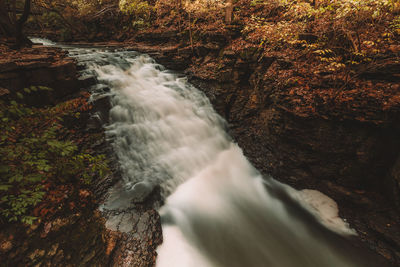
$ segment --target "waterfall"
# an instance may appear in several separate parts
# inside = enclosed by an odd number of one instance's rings
[[[110,94],[112,105],[110,113],[111,123],[106,126],[106,135],[112,142],[122,168],[123,179],[110,190],[108,199],[100,209],[107,210],[129,209],[136,202],[141,202],[156,188],[160,188],[165,203],[159,210],[161,216],[164,242],[158,249],[157,267],[268,267],[376,266],[342,236],[355,234],[339,216],[336,203],[322,194],[313,190],[297,191],[268,177],[263,177],[248,161],[238,146],[229,136],[226,131],[227,124],[213,109],[207,97],[180,76],[166,70],[148,56],[128,51],[110,51],[91,49],[69,48],[71,54],[87,65],[89,73],[96,76],[99,82],[93,94]],[[118,220],[112,217],[106,224],[113,228]],[[102,89],[110,87],[110,92]]]
[[[264,178],[249,163],[238,146],[230,139],[225,130],[227,124],[213,109],[205,95],[189,84],[186,80],[166,71],[146,55],[122,59],[129,62],[129,68],[111,64],[95,68],[99,79],[109,85],[113,91],[111,118],[112,123],[106,129],[107,136],[112,139],[124,173],[124,180],[112,193],[104,208],[109,209],[128,207],[132,202],[141,201],[157,186],[161,187],[161,192],[166,201],[160,212],[163,220],[164,244],[159,248],[158,267],[219,266],[233,267],[256,266],[357,266],[340,252],[342,248],[333,246],[326,242],[325,232],[316,234],[304,220],[305,215],[296,216],[279,194],[298,200],[302,198],[302,194],[269,178]],[[351,232],[343,223],[338,231]],[[294,204],[295,208],[302,209],[300,205]]]

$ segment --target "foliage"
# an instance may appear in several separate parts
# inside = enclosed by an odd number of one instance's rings
[[[125,16],[120,12],[118,5],[118,0],[68,0],[64,1],[60,0],[33,0],[32,14],[29,26],[36,32],[41,29],[46,35],[50,31],[52,40],[55,36],[63,41],[68,41],[91,37],[95,38],[97,34],[103,38],[116,32],[126,24]]]
[[[47,192],[44,185],[51,183],[60,183],[79,182],[89,184],[95,175],[103,175],[107,170],[107,164],[103,155],[94,156],[85,151],[79,151],[78,145],[68,138],[62,138],[69,132],[62,124],[62,116],[79,116],[74,108],[78,106],[82,109],[88,108],[81,105],[85,100],[77,99],[49,108],[31,108],[13,101],[9,103],[0,101],[0,118],[2,122],[0,126],[0,160],[0,216],[10,221],[20,221],[24,223],[32,223],[35,217],[31,216],[33,208],[42,201]],[[25,93],[40,89],[38,87],[25,88]],[[19,93],[19,98],[24,97]]]
[[[183,1],[183,6],[185,10],[185,11],[197,14],[203,14],[209,12],[213,12],[217,10],[221,10],[224,6],[224,1],[220,0],[216,0],[212,1],[208,0],[196,0],[194,1]]]
[[[129,15],[132,19],[132,26],[135,28],[141,28],[147,24],[149,22],[153,8],[147,1],[139,0],[120,0],[119,3],[119,7],[121,11],[122,12],[127,15]]]
[[[257,8],[262,7],[262,12],[254,12],[243,30],[243,34],[247,36],[247,40],[256,44],[264,49],[265,53],[287,49],[297,49],[301,47],[319,59],[322,70],[331,72],[343,70],[347,67],[351,68],[361,63],[373,62],[375,56],[383,52],[382,48],[393,43],[393,37],[398,34],[399,19],[395,15],[400,11],[400,2],[390,0],[357,0],[317,1],[318,5],[313,6],[310,1],[304,0],[300,1],[278,0],[269,1],[253,0],[251,5]]]

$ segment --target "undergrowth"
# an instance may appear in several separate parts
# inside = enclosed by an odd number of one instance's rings
[[[80,148],[67,132],[71,131],[63,126],[63,117],[68,116],[80,117],[79,110],[88,110],[85,98],[77,98],[53,107],[41,108],[29,107],[15,101],[0,101],[0,118],[1,122],[0,129],[0,219],[11,222],[16,221],[31,224],[38,218],[32,214],[34,207],[44,200],[49,188],[53,184],[66,184],[70,183],[79,184],[90,184],[94,177],[104,175],[108,170],[107,163],[104,155],[94,155]],[[28,92],[41,89],[37,87],[26,88],[24,92]],[[24,96],[19,94],[20,98]]]

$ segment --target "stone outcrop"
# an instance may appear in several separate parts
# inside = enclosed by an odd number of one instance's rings
[[[32,86],[42,86],[55,89],[51,91],[42,90],[33,94],[28,94],[24,93],[26,103],[40,106],[54,103],[73,94],[78,92],[85,85],[83,80],[78,79],[76,64],[74,59],[67,57],[66,53],[59,48],[52,47],[34,46],[31,48],[24,48],[17,51],[11,50],[4,46],[0,46],[0,87],[9,90],[14,97],[17,92],[24,92],[23,89]]]

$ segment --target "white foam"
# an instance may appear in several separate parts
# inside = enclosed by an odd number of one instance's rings
[[[40,43],[44,45],[45,46],[53,46],[57,44],[48,39],[41,38],[31,37],[33,38],[28,38],[34,43]]]
[[[204,259],[199,252],[189,244],[178,227],[172,226],[163,227],[163,245],[158,248],[157,253],[158,254],[157,261],[157,267],[173,267],[184,266],[188,267],[192,266],[199,267],[214,267]]]
[[[357,232],[353,229],[350,228],[349,224],[339,217],[339,209],[337,203],[332,199],[326,195],[316,190],[305,189],[298,192],[301,200],[303,200],[310,211],[320,219],[322,223],[330,229],[340,234],[349,235],[357,235]]]

